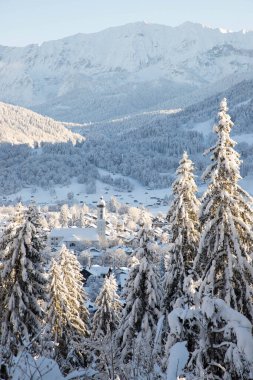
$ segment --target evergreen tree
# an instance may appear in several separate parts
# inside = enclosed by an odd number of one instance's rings
[[[63,204],[65,205],[62,205],[60,212],[59,221],[62,227],[68,227],[69,219],[70,215],[69,214],[69,209],[67,204]]]
[[[200,312],[196,321],[198,324],[198,335],[195,331],[192,337],[195,346],[186,370],[190,370],[190,378],[202,380],[207,379],[213,380],[220,379],[225,379],[234,380],[241,379],[246,380],[253,379],[253,348],[252,325],[248,319],[238,312],[232,309],[222,300],[214,298],[205,297],[202,301]]]
[[[218,136],[217,143],[207,151],[212,153],[212,163],[207,169],[203,176],[205,180],[210,180],[207,190],[203,196],[201,211],[202,234],[200,241],[199,251],[194,264],[194,268],[201,278],[199,292],[200,299],[205,295],[222,299],[230,306],[243,314],[252,322],[253,318],[253,268],[252,264],[253,236],[252,230],[253,220],[252,199],[238,184],[240,177],[239,169],[240,165],[240,155],[233,149],[236,143],[229,137],[233,124],[227,112],[228,111],[226,99],[222,99],[218,113],[219,121],[214,130]]]
[[[149,248],[149,238],[147,230],[142,230],[140,234],[140,247],[138,251],[138,257],[139,261],[131,269],[125,286],[126,304],[123,310],[123,314],[117,336],[122,363],[126,365],[126,370],[137,371],[136,376],[139,376],[142,370],[149,372],[152,367],[152,358],[153,342],[160,313],[161,292],[157,270],[153,263],[152,253]]]
[[[86,358],[85,343],[84,339],[89,335],[88,328],[88,311],[85,305],[85,301],[86,297],[83,288],[79,264],[75,256],[63,245],[58,256],[58,263],[52,262],[50,273],[50,293],[49,291],[50,300],[48,306],[48,323],[51,328],[52,337],[56,345],[55,352],[55,356],[58,363],[63,372],[66,373],[77,367],[86,365]]]
[[[252,326],[249,320],[241,314],[228,306],[223,300],[215,298],[204,297],[200,308],[184,309],[175,309],[168,315],[169,327],[168,352],[169,352],[167,376],[172,362],[182,361],[182,348],[186,346],[189,353],[189,357],[188,364],[186,359],[177,374],[181,379],[180,375],[187,380],[238,380],[236,379],[248,380],[253,378],[253,345]],[[185,370],[182,369],[186,363]]]
[[[38,211],[35,206],[29,208],[26,215],[19,205],[16,215],[12,222],[4,233],[0,247],[2,267],[1,270],[2,290],[1,295],[2,321],[1,338],[1,353],[4,359],[8,361],[12,355],[17,355],[20,347],[27,346],[32,343],[34,349],[40,337],[44,314],[41,305],[41,301],[46,300],[46,289],[47,283],[44,270],[43,254],[43,250],[45,246],[45,238],[40,224]]]
[[[83,283],[83,277],[81,273],[81,268],[79,263],[75,255],[68,250],[64,244],[59,253],[59,262],[62,271],[64,282],[68,290],[68,302],[72,311],[72,324],[82,335],[87,337],[89,334],[88,327],[89,313],[87,308],[85,304],[87,297],[84,290]]]
[[[67,356],[68,348],[68,339],[66,339],[66,335],[71,325],[69,321],[69,317],[71,314],[71,310],[69,309],[68,298],[68,290],[64,282],[62,273],[61,268],[57,262],[52,258],[49,275],[49,300],[47,310],[47,321],[49,329],[51,333],[51,339],[54,343],[54,350],[48,349],[47,344],[45,349],[49,351],[50,355],[55,358],[60,365]],[[51,352],[52,350],[54,354]]]
[[[195,183],[193,171],[194,169],[192,161],[188,157],[187,153],[185,152],[176,173],[177,177],[173,185],[173,200],[168,213],[167,218],[170,225],[171,233],[171,239],[172,247],[170,251],[170,260],[164,279],[164,309],[170,312],[176,302],[183,304],[186,298],[187,289],[184,288],[186,278],[191,268],[196,255],[199,241],[199,222],[198,215],[200,203],[196,197],[197,187]]]
[[[117,353],[115,341],[115,332],[118,327],[122,309],[117,291],[117,284],[114,275],[112,274],[108,277],[106,277],[100,292],[96,300],[96,304],[98,308],[94,316],[93,321],[92,340],[89,345],[94,348],[96,366],[99,370],[108,374],[108,378],[113,379],[115,378],[115,365]]]
[[[117,293],[117,284],[115,278],[113,274],[108,277],[106,277],[104,283],[98,296],[96,300],[96,304],[98,308],[94,316],[93,321],[93,338],[96,339],[102,338],[108,334],[112,334],[116,329],[119,323],[121,310],[121,306],[119,297]]]

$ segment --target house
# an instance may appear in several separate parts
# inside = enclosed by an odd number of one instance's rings
[[[126,280],[127,280],[130,269],[126,267],[120,267],[115,271],[115,275],[118,286],[118,290],[121,292],[123,289],[125,285]]]
[[[109,275],[112,271],[111,267],[106,266],[108,267],[97,265],[91,265],[93,266],[83,268],[81,272],[83,276],[86,280],[91,276],[95,277],[94,278],[94,280],[97,279],[102,279]]]
[[[99,237],[98,233],[97,228],[81,228],[74,227],[70,228],[56,228],[51,231],[49,235],[49,243],[51,247],[56,247],[65,244],[67,248],[80,251],[88,248],[92,246],[98,248],[99,246]]]
[[[90,257],[92,265],[93,264],[97,264],[102,265],[104,256],[104,251],[100,251],[102,250],[95,248],[97,247],[91,247],[89,250]]]

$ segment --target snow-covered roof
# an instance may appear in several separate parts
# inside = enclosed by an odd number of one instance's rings
[[[99,241],[99,236],[96,228],[56,228],[51,231],[51,232],[49,236],[50,238],[59,237],[63,238],[63,240],[67,242],[80,241]]]
[[[103,255],[103,251],[95,249],[90,249],[89,251],[91,256],[94,258],[99,257]]]
[[[122,289],[125,285],[125,283],[127,279],[128,275],[128,273],[121,273],[120,275],[119,273],[119,278],[118,280],[119,284],[121,287]]]
[[[97,276],[104,275],[102,274],[107,274],[109,271],[110,267],[108,267],[97,265],[92,265],[88,270],[92,275]]]
[[[121,287],[122,288],[124,287],[126,280],[128,276],[128,274],[130,269],[126,267],[122,267],[119,270],[118,274],[117,272],[117,279],[118,283]]]

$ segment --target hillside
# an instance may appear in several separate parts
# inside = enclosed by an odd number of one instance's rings
[[[253,142],[253,81],[244,81],[216,95],[181,110],[163,110],[155,112],[148,112],[106,122],[102,122],[75,128],[73,129],[86,137],[85,149],[87,157],[92,157],[92,163],[101,168],[135,178],[145,185],[151,187],[168,187],[171,183],[180,158],[185,149],[196,164],[197,175],[201,176],[203,169],[210,159],[203,156],[203,152],[212,142],[215,138],[212,128],[216,118],[220,101],[223,97],[227,97],[231,116],[235,124],[232,134],[238,143],[237,149],[241,152],[243,160],[242,171],[243,177],[253,172],[253,156],[252,152]],[[199,177],[197,182],[201,182]]]
[[[43,116],[24,108],[0,102],[0,143],[23,144],[27,144],[31,146],[38,145],[42,143],[57,143],[70,141],[73,143],[84,140],[81,136],[70,131],[60,122],[58,122],[48,117]]]
[[[55,41],[46,42],[40,45],[31,45],[21,48],[0,47],[0,100],[28,107],[42,113],[64,121],[79,122],[99,121],[148,110],[164,108],[178,108],[192,104],[234,84],[253,77],[253,32],[245,32],[227,33],[222,30],[208,28],[201,25],[188,22],[176,27],[142,23],[137,23],[111,28],[94,34],[80,34]]]

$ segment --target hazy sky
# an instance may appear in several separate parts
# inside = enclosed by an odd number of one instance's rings
[[[138,21],[144,21],[174,26],[187,21],[199,22],[203,24],[215,27],[222,27],[234,30],[247,29],[253,30],[253,0],[0,0],[0,45],[22,46],[31,43],[40,43],[47,40],[56,39],[81,32],[87,33],[99,31],[108,27]]]

